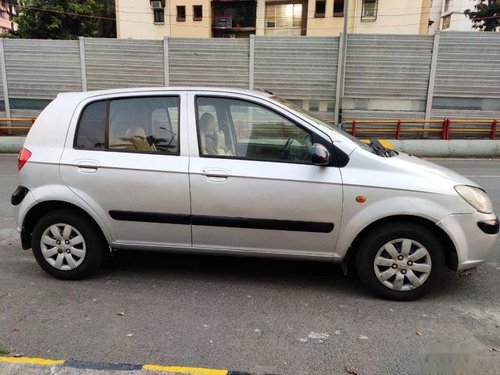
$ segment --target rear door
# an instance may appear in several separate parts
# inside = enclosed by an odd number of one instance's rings
[[[311,164],[310,148],[313,142],[330,143],[327,139],[317,135],[297,118],[292,118],[290,114],[280,113],[279,108],[259,98],[203,92],[191,92],[189,104],[194,110],[189,112],[189,122],[190,140],[199,140],[191,143],[190,181],[192,210],[192,233],[194,246],[217,251],[328,257],[332,256],[340,225],[342,206],[342,186],[339,168],[332,166],[322,167]]]
[[[188,173],[187,136],[185,128],[186,116],[186,94],[182,92],[155,93],[150,95],[109,97],[101,97],[82,103],[76,113],[82,112],[79,118],[74,119],[61,161],[61,175],[68,187],[88,204],[106,223],[116,246],[159,247],[191,247],[189,184]]]

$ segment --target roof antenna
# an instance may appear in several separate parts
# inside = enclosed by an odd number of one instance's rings
[[[266,89],[258,86],[254,86],[254,88],[260,91],[266,92],[267,93],[271,95],[276,95],[271,91]]]

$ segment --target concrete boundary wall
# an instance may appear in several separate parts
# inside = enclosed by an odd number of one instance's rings
[[[500,33],[458,32],[443,32],[434,36],[372,34],[350,34],[338,37],[252,37],[248,39],[222,39],[168,38],[163,41],[153,40],[125,40],[98,38],[82,38],[78,41],[0,39],[0,115],[8,117],[35,117],[58,92],[125,87],[182,85],[187,86],[221,86],[269,90],[285,99],[289,99],[326,119],[333,119],[335,113],[342,109],[343,119],[417,118],[458,118],[466,114],[468,118],[500,118],[500,52]],[[344,38],[347,46],[346,74],[343,81],[339,63],[339,47]],[[341,81],[345,82],[343,98],[336,88]]]

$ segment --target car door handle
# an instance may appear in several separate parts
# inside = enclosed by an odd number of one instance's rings
[[[226,183],[230,174],[230,172],[226,170],[220,169],[215,169],[209,168],[207,169],[203,169],[201,172],[202,175],[206,176],[208,182],[213,183]]]
[[[99,163],[97,161],[89,160],[77,160],[79,161],[75,161],[73,165],[74,165],[79,168],[79,170],[83,172],[90,173],[96,172],[99,167]]]
[[[203,169],[202,171],[202,175],[203,175],[210,178],[222,178],[226,179],[228,178],[230,174],[229,171],[220,169]]]

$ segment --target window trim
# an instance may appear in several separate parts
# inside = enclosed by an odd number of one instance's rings
[[[362,0],[361,18],[361,22],[374,22],[377,20],[378,12],[378,0],[373,0],[374,5],[374,15],[370,15],[370,16],[365,15],[366,5],[366,1],[368,0]]]
[[[264,15],[264,29],[279,29],[286,30],[297,29],[301,28],[301,35],[307,35],[302,33],[306,31],[307,27],[307,13],[308,11],[307,2],[303,0],[278,0],[271,2],[265,2],[265,13],[268,6],[287,5],[302,5],[302,14],[300,18],[301,23],[301,27],[293,26],[293,21],[296,19],[292,15],[292,27],[276,26],[276,20],[275,22],[275,26],[267,26],[267,19]]]
[[[446,30],[451,28],[451,15],[452,17],[451,13],[443,16],[442,15],[441,30]]]
[[[266,109],[286,119],[299,128],[311,135],[312,143],[319,143],[326,147],[329,151],[331,156],[330,164],[325,167],[336,167],[338,158],[333,143],[321,136],[315,131],[307,128],[293,120],[285,114],[264,104],[245,98],[208,94],[196,94],[194,97],[195,112],[196,120],[196,128],[198,147],[198,157],[202,158],[217,159],[223,159],[249,161],[253,161],[275,163],[280,163],[315,166],[312,162],[303,162],[295,160],[273,160],[223,155],[205,155],[202,153],[201,146],[199,119],[198,100],[199,98],[235,100],[249,103]]]
[[[161,95],[149,95],[129,96],[111,97],[93,100],[86,103],[79,113],[78,118],[73,137],[73,149],[78,150],[102,152],[115,152],[122,153],[143,154],[150,155],[173,156],[181,156],[181,113],[182,107],[181,103],[182,99],[180,94],[165,95],[159,94]],[[133,150],[125,150],[109,149],[109,118],[111,101],[115,100],[138,99],[147,99],[150,98],[178,98],[178,133],[177,137],[178,147],[178,152],[169,152],[159,151],[153,152]],[[88,106],[100,102],[107,102],[105,129],[105,142],[104,149],[92,149],[80,147],[77,147],[77,139],[83,114]]]
[[[333,9],[333,17],[344,17],[344,10],[345,0],[344,1],[344,3],[342,7],[342,11],[339,12],[338,10],[336,13],[335,8],[335,6],[339,0],[334,0]]]
[[[176,8],[176,21],[179,22],[185,22],[186,20],[186,6],[184,5],[177,5]],[[182,8],[184,9],[184,17],[180,17],[179,14],[179,9]]]
[[[165,13],[164,9],[154,9],[153,12],[153,20],[155,25],[163,25],[165,22]],[[157,21],[156,16],[157,18],[157,14],[161,14],[163,16],[159,17],[163,20],[161,21]]]
[[[325,0],[315,0],[315,9],[314,18],[325,18],[326,11],[327,5],[327,1]],[[325,3],[324,4],[324,12],[322,13],[318,13],[317,10],[318,10],[317,7],[319,2]]]
[[[203,5],[193,5],[193,21],[202,21],[203,17]],[[200,7],[201,15],[200,17],[196,17],[195,11],[195,7]]]

